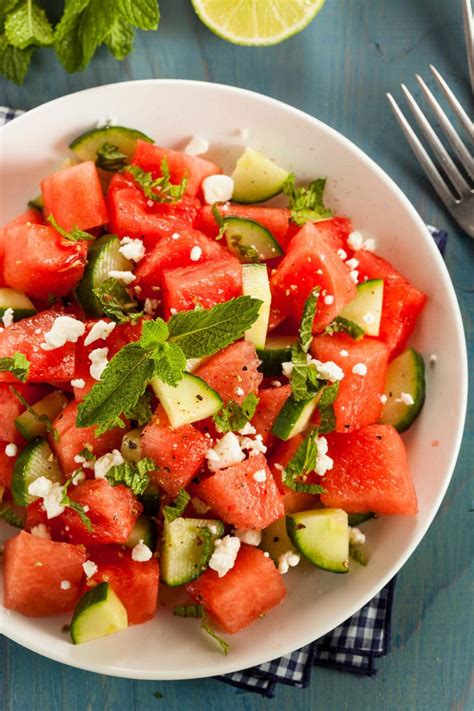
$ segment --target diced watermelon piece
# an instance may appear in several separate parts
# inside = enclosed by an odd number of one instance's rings
[[[352,230],[352,223],[348,218],[342,217],[335,217],[333,218],[315,223],[319,233],[323,235],[328,243],[334,251],[341,249],[347,250],[346,242]],[[300,231],[301,227],[295,223],[291,222],[285,238],[286,244]]]
[[[163,276],[163,305],[165,317],[169,318],[172,313],[171,309],[178,311],[193,310],[197,304],[206,309],[242,295],[242,270],[240,262],[231,256],[201,264],[180,268],[165,272]]]
[[[275,208],[263,207],[252,205],[242,205],[230,203],[224,207],[220,207],[219,210],[223,217],[232,216],[236,216],[255,221],[262,225],[271,232],[276,241],[283,247],[286,245],[285,236],[288,229],[290,214],[289,210],[285,208]],[[203,205],[200,210],[194,223],[195,227],[203,232],[209,237],[214,238],[218,235],[219,229],[214,217],[211,206],[207,205]]]
[[[389,356],[391,360],[403,351],[409,338],[415,327],[417,319],[424,307],[427,297],[400,274],[384,259],[364,250],[360,250],[355,254],[359,262],[358,268],[361,282],[364,278],[373,279],[379,278],[384,279],[383,307],[379,338],[387,344],[390,352]]]
[[[391,425],[378,425],[374,424],[346,435],[334,433],[327,435],[329,456],[333,458],[334,465],[321,481],[327,492],[320,497],[323,504],[328,507],[341,508],[350,513],[362,513],[371,512],[381,515],[389,514],[414,515],[418,510],[416,495],[403,442],[397,431]]]
[[[100,226],[108,222],[108,214],[101,186],[100,180],[95,163],[91,160],[58,171],[47,177],[41,181],[41,188],[45,206],[44,211],[46,216],[53,214],[59,225],[69,231],[75,227],[85,230]]]
[[[163,275],[165,270],[172,270],[178,268],[192,266],[196,264],[200,265],[210,261],[228,257],[223,246],[216,242],[211,240],[199,231],[188,228],[181,228],[178,232],[162,237],[151,253],[147,254],[139,264],[135,272],[138,286],[142,289],[140,296],[145,297],[156,298],[163,285]],[[200,248],[201,252],[198,261],[191,259],[191,252],[194,247]]]
[[[87,240],[74,242],[63,238],[56,230],[49,226],[34,224],[25,224],[8,228],[3,270],[5,285],[25,292],[30,296],[46,300],[50,295],[64,296],[70,293],[82,277],[86,263],[87,251]]]
[[[262,374],[258,371],[259,361],[254,345],[247,341],[239,341],[229,346],[208,359],[201,367],[197,369],[196,374],[208,383],[211,387],[217,391],[225,403],[232,400],[240,404],[249,393],[257,393],[263,378]]]
[[[96,426],[81,428],[76,427],[76,420],[78,403],[74,401],[67,405],[54,420],[53,427],[57,433],[57,437],[50,437],[50,444],[58,458],[61,467],[66,476],[80,467],[73,458],[80,453],[87,445],[96,457],[99,457],[115,448],[120,448],[122,438],[126,430],[118,427],[109,430],[97,437],[96,432]]]
[[[4,606],[31,617],[42,617],[66,612],[72,610],[79,596],[83,572],[82,565],[86,559],[86,553],[82,547],[43,539],[22,531],[19,535],[6,541],[4,549]],[[62,580],[71,583],[67,590],[61,587]]]
[[[87,581],[86,590],[102,582],[108,582],[127,610],[129,625],[140,624],[152,619],[156,611],[158,599],[159,568],[156,556],[145,562],[137,562],[132,559],[130,550],[122,546],[107,546],[90,550],[88,556],[98,567],[98,571]]]
[[[0,287],[5,285],[3,273],[4,269],[4,261],[6,248],[8,244],[7,229],[19,225],[24,225],[28,223],[35,224],[43,224],[42,214],[38,210],[32,209],[28,209],[4,225],[0,230]]]
[[[41,312],[31,317],[23,319],[13,324],[0,333],[0,358],[11,356],[16,352],[24,353],[30,364],[28,378],[29,382],[55,382],[68,381],[74,377],[75,359],[75,344],[68,342],[63,346],[50,351],[43,350],[39,345],[44,342],[44,333],[50,330],[56,317],[60,316],[63,312],[50,310]],[[0,372],[0,382],[18,382],[10,372]]]
[[[285,297],[290,305],[290,312],[300,319],[306,299],[315,288],[319,287],[321,291],[313,327],[315,333],[319,332],[333,320],[343,308],[356,294],[356,286],[351,278],[349,269],[336,254],[326,237],[324,231],[319,230],[318,224],[307,223],[291,240],[287,253],[271,278],[272,292],[281,298]],[[324,304],[324,295],[335,296],[332,304]]]
[[[291,513],[308,510],[315,507],[319,501],[318,496],[292,490],[283,483],[283,470],[294,455],[305,436],[300,434],[284,442],[279,442],[269,459],[268,464],[281,495],[283,499],[285,513]]]
[[[259,402],[256,411],[252,420],[252,424],[255,428],[258,434],[262,436],[263,443],[268,446],[272,445],[276,438],[270,433],[274,423],[283,405],[291,393],[291,385],[285,385],[280,387],[262,389],[258,391]]]
[[[284,509],[281,497],[265,458],[261,453],[240,463],[218,471],[198,485],[198,496],[215,510],[222,520],[239,528],[261,530],[284,515]],[[266,475],[266,480],[262,482],[254,480],[254,474],[259,471],[264,471]]]
[[[224,630],[232,634],[246,627],[280,603],[285,598],[286,590],[281,577],[272,560],[264,555],[263,551],[252,546],[242,545],[233,568],[220,579],[215,571],[208,569],[195,581],[186,586],[187,591],[198,604],[202,604]]]
[[[25,409],[10,385],[6,383],[0,383],[0,436],[3,441],[20,443],[24,441],[17,431],[14,421]],[[46,395],[49,389],[46,386],[20,383],[16,383],[14,387],[17,391],[29,404],[33,404]]]
[[[6,447],[12,440],[10,437],[7,441],[0,441],[0,487],[5,487],[10,488],[12,479],[14,466],[17,458],[8,456],[5,451]],[[2,430],[2,437],[4,436]],[[0,501],[1,503],[1,496]]]
[[[380,341],[366,337],[358,341],[345,334],[339,334],[317,336],[313,341],[311,348],[313,356],[323,362],[331,361],[337,364],[344,372],[344,378],[340,381],[338,394],[333,406],[336,418],[336,432],[348,432],[377,422],[380,416],[382,405],[380,397],[384,389],[388,358],[388,347]],[[358,364],[363,364],[367,369],[367,375],[354,374],[353,368]]]
[[[180,183],[185,176],[187,177],[186,194],[194,197],[198,194],[203,179],[211,175],[221,173],[221,169],[213,163],[197,156],[193,156],[138,140],[132,164],[138,165],[147,172],[152,172],[154,178],[162,176],[162,161],[166,157],[170,174],[170,179],[173,184]]]
[[[157,463],[157,470],[151,474],[153,481],[163,488],[170,496],[175,497],[181,488],[185,487],[197,473],[204,463],[206,450],[211,446],[209,439],[202,433],[190,424],[184,425],[177,428],[171,427],[161,406],[154,421],[146,426],[143,432],[141,449],[144,457],[149,457]]]

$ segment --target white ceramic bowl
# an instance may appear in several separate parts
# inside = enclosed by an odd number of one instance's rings
[[[405,437],[421,510],[416,517],[383,517],[364,524],[372,556],[367,568],[354,566],[349,575],[338,576],[301,565],[284,578],[289,591],[286,602],[246,630],[230,638],[231,653],[224,658],[193,621],[172,617],[170,608],[160,606],[156,620],[102,640],[75,647],[60,630],[65,619],[31,619],[0,609],[0,628],[6,636],[35,652],[73,666],[122,677],[150,679],[185,679],[227,673],[268,661],[298,648],[328,632],[362,607],[394,576],[420,542],[441,503],[452,474],[462,435],[467,393],[467,364],[463,329],[455,294],[446,268],[419,215],[398,187],[371,159],[341,135],[314,118],[284,104],[261,95],[226,86],[186,81],[149,80],[98,87],[59,99],[32,110],[1,130],[0,225],[24,209],[26,200],[37,193],[39,180],[58,166],[71,139],[92,126],[99,117],[113,116],[123,125],[135,127],[154,137],[162,145],[179,148],[194,133],[208,138],[212,146],[211,156],[229,170],[244,141],[239,129],[248,130],[248,143],[295,172],[300,179],[328,176],[327,201],[337,212],[350,216],[356,227],[375,234],[379,251],[430,297],[411,342],[427,359],[432,352],[438,356],[435,368],[427,367],[427,400],[421,416]],[[0,537],[12,534],[3,526]]]

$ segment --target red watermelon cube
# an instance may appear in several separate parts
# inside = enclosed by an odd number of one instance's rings
[[[4,269],[4,264],[5,254],[8,243],[7,230],[12,227],[19,225],[24,225],[28,223],[35,224],[43,224],[43,218],[42,213],[35,209],[28,209],[4,225],[0,230],[0,287],[5,285],[3,273]]]
[[[315,223],[318,230],[319,234],[323,235],[326,241],[334,251],[341,249],[347,250],[346,242],[352,230],[352,223],[348,218],[342,217],[336,217]],[[291,222],[286,237],[286,244],[303,228],[293,222]]]
[[[272,435],[271,431],[274,423],[281,409],[291,393],[291,385],[284,385],[279,387],[261,389],[258,393],[259,402],[253,418],[252,419],[252,425],[256,428],[257,434],[261,434],[264,445],[270,446],[274,443],[276,438]]]
[[[210,387],[217,391],[225,403],[232,399],[240,405],[248,394],[257,392],[263,377],[258,368],[260,363],[256,351],[255,346],[247,341],[238,341],[212,356],[196,371],[196,375],[206,381]]]

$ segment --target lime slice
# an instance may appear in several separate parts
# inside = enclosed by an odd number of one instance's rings
[[[194,8],[202,22],[212,31],[220,37],[235,44],[259,46],[272,45],[276,44],[303,30],[315,16],[322,7],[325,0],[191,0]]]

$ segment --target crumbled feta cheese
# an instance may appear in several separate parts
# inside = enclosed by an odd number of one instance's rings
[[[14,312],[13,308],[9,307],[4,311],[1,321],[2,320],[3,324],[5,328],[11,326],[14,320]]]
[[[107,339],[116,326],[116,323],[112,321],[108,322],[100,320],[94,323],[84,341],[84,345],[87,346],[100,339],[103,340]]]
[[[301,559],[300,555],[291,550],[279,555],[278,562],[278,570],[281,575],[288,573],[290,567],[295,567],[299,563]]]
[[[103,373],[108,364],[108,360],[107,358],[108,352],[108,348],[99,348],[92,350],[89,354],[89,359],[91,363],[89,370],[91,376],[96,380],[100,380]]]
[[[244,460],[245,456],[242,450],[239,439],[234,433],[228,432],[216,442],[213,448],[207,450],[206,457],[210,471],[216,471],[238,463]]]
[[[51,540],[51,535],[47,528],[45,524],[39,524],[32,527],[30,532],[33,536],[47,540]]]
[[[231,199],[234,189],[234,181],[230,176],[220,175],[211,175],[205,178],[202,183],[202,188],[204,195],[205,202],[210,205],[212,205],[217,202],[226,202]]]
[[[321,362],[317,360],[312,360],[311,362],[316,364],[318,374],[321,379],[328,380],[332,382],[341,381],[344,377],[344,371],[335,363],[333,361]]]
[[[64,591],[71,589],[71,585],[70,581],[66,580],[62,580],[60,584],[61,591],[62,590],[66,590]]]
[[[195,510],[198,514],[203,514],[207,513],[210,509],[211,507],[204,503],[203,501],[196,497],[191,498],[191,503]]]
[[[137,263],[143,259],[146,252],[144,244],[141,239],[133,239],[126,236],[121,239],[120,245],[119,252],[127,259]]]
[[[269,558],[270,556],[269,552],[268,551],[264,551],[264,557]]]
[[[271,383],[272,387],[277,388],[282,387],[282,385],[281,381],[277,380],[272,380]]]
[[[139,562],[146,562],[152,558],[153,554],[152,550],[145,544],[144,545],[143,539],[140,539],[138,544],[136,544],[132,550],[131,556],[134,561]]]
[[[353,251],[357,251],[361,249],[363,244],[363,236],[359,231],[354,231],[350,233],[350,234],[347,240],[348,245]]]
[[[344,263],[351,269],[355,269],[358,267],[359,263],[359,262],[357,259],[353,258],[349,259]]]
[[[402,392],[399,398],[396,398],[395,402],[403,403],[404,404],[409,406],[414,404],[414,400],[410,393]]]
[[[367,366],[363,363],[356,363],[352,368],[352,373],[355,374],[359,375],[364,376],[367,374]]]
[[[96,479],[104,479],[107,473],[112,467],[117,466],[124,463],[124,459],[121,454],[119,450],[115,449],[113,451],[105,454],[100,457],[95,461],[94,466],[94,475]]]
[[[319,476],[324,476],[325,473],[333,468],[334,463],[332,458],[327,455],[328,450],[328,446],[327,439],[322,436],[317,438],[316,443],[318,452],[317,457],[315,471]]]
[[[386,403],[388,399],[386,395],[384,394],[380,394],[379,397],[381,403],[384,404]]]
[[[239,434],[243,436],[256,434],[256,430],[254,426],[249,422],[247,422],[238,432]]]
[[[365,240],[363,245],[363,249],[367,251],[372,252],[374,251],[376,247],[376,243],[375,239],[371,238],[369,238]]]
[[[80,337],[85,333],[85,326],[81,321],[69,316],[58,316],[54,321],[50,330],[44,333],[44,343],[39,344],[41,348],[46,351],[53,350],[63,346],[68,342],[76,343]]]
[[[71,383],[70,383],[73,388],[76,388],[81,389],[85,387],[85,380],[81,378],[77,378],[79,379],[75,379],[71,380]]]
[[[357,284],[358,282],[359,273],[356,269],[353,270],[349,272],[349,275],[353,282]]]
[[[205,139],[198,135],[194,135],[185,147],[184,152],[186,155],[196,156],[204,154],[209,150],[209,142]]]
[[[95,562],[94,562],[90,560],[86,560],[83,564],[82,566],[85,574],[87,578],[90,578],[97,573],[98,569],[98,567]]]
[[[158,300],[154,299],[147,298],[145,299],[144,308],[144,313],[148,315],[154,315],[154,314],[157,309],[159,304]]]
[[[365,534],[360,531],[357,527],[350,527],[349,532],[349,542],[355,545],[360,544],[364,544],[366,540]]]
[[[244,396],[245,395],[245,391],[240,387],[236,387],[235,390],[236,395],[240,397]]]
[[[180,234],[178,233],[174,233],[171,235],[171,239],[176,240],[180,238]]]
[[[255,546],[259,546],[261,541],[261,530],[243,529],[237,528],[234,532],[235,536],[240,539],[241,542],[246,544]]]
[[[136,278],[134,274],[130,271],[110,270],[108,273],[108,277],[120,281],[126,285],[128,285],[133,282]]]
[[[337,250],[337,254],[341,260],[345,261],[346,260],[348,256],[346,251],[344,249],[340,248]]]
[[[42,332],[41,328],[37,328],[34,330],[34,334],[36,335],[40,335]]]
[[[74,463],[82,465],[83,468],[94,469],[94,461],[88,460],[86,458],[79,454],[78,454],[74,456]]]
[[[324,295],[324,302],[326,305],[330,305],[334,303],[334,296],[329,294],[328,293],[325,297]]]
[[[48,494],[51,490],[52,482],[44,476],[40,476],[31,482],[28,487],[28,492],[30,495],[42,498]]]
[[[275,469],[279,471],[283,471],[283,465],[282,465],[279,463],[274,463],[273,465]]]
[[[349,352],[347,350],[343,349],[340,352],[340,356],[343,357],[347,357],[349,356]]]
[[[113,116],[108,115],[104,115],[97,120],[95,124],[96,128],[98,129],[107,127],[117,125],[117,119]]]
[[[190,252],[190,260],[194,262],[195,262],[199,261],[202,255],[202,248],[196,245],[194,246],[193,246]]]
[[[262,453],[266,453],[267,449],[263,442],[262,435],[256,435],[255,438],[247,437],[240,437],[240,444],[241,448],[248,451],[250,457]]]
[[[436,363],[438,358],[436,354],[431,354],[429,360],[431,366],[433,367]]]
[[[253,479],[258,483],[263,483],[266,481],[267,477],[265,469],[261,469],[256,471],[253,475]]]
[[[5,447],[5,452],[6,456],[11,457],[11,458],[16,456],[18,452],[18,448],[16,444],[14,443],[8,443]]]
[[[170,310],[171,315],[175,315],[177,313],[177,309],[175,307],[171,307]]]
[[[367,325],[373,324],[375,322],[375,318],[373,314],[369,312],[365,314],[362,319]]]
[[[219,578],[225,576],[229,570],[233,568],[241,545],[241,540],[237,537],[228,535],[223,538],[215,541],[215,546],[214,551],[209,561],[209,567],[217,572]]]
[[[293,369],[293,364],[290,360],[290,362],[282,362],[282,372],[285,377],[290,377],[291,374]]]
[[[72,474],[71,479],[73,486],[77,486],[84,481],[85,481],[86,477],[85,473],[81,470],[77,470]]]
[[[36,496],[43,499],[43,505],[48,519],[55,518],[64,512],[65,508],[61,503],[64,495],[63,487],[57,482],[52,482],[44,476],[40,476],[31,483],[28,488],[28,493],[33,496]]]

